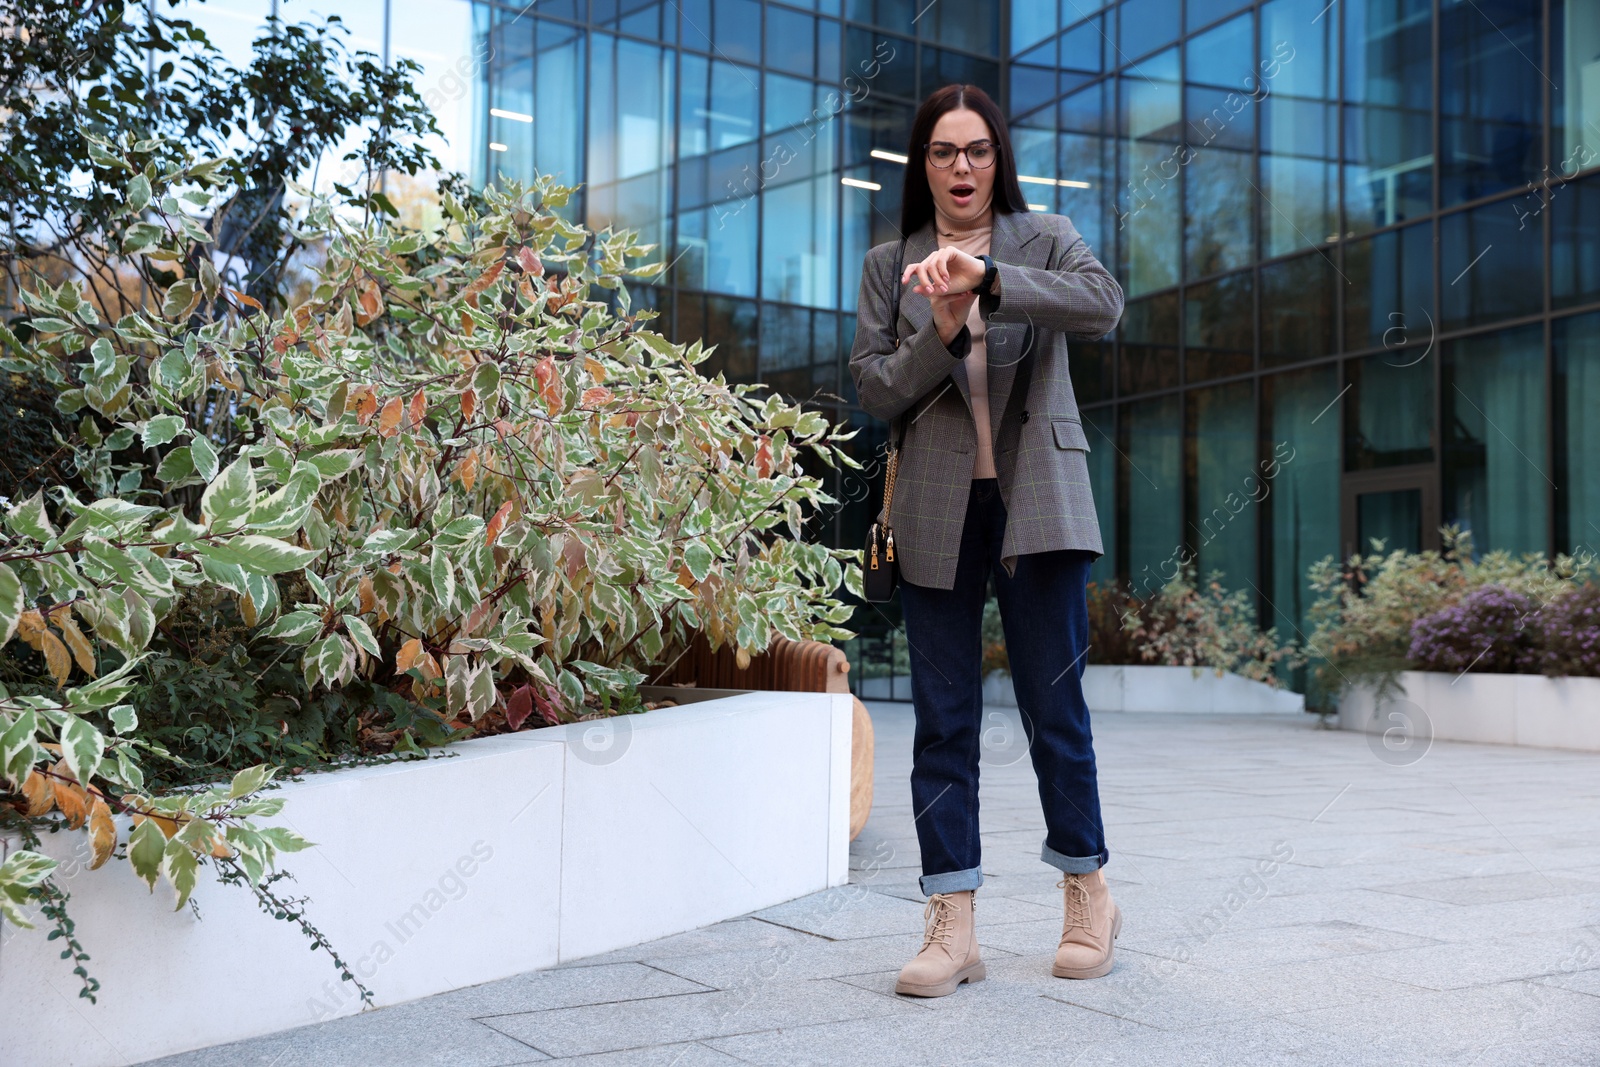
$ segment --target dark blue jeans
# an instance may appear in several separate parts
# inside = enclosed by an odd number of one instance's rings
[[[982,884],[978,791],[982,736],[981,624],[990,576],[994,579],[1012,677],[1048,828],[1040,858],[1064,872],[1089,873],[1107,862],[1089,715],[1080,684],[1090,638],[1085,589],[1093,552],[1066,550],[1018,556],[1014,578],[1000,564],[1006,513],[996,478],[972,481],[953,589],[943,590],[901,582],[902,607],[911,660],[911,679],[916,722],[911,785],[922,864],[921,890],[928,895],[974,889]]]

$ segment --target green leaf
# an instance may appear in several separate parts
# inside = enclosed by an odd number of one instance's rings
[[[162,869],[177,891],[178,899],[174,910],[182,910],[197,883],[198,860],[188,844],[175,838],[165,844]]]
[[[297,463],[288,481],[278,490],[262,500],[252,508],[246,522],[247,527],[258,532],[272,534],[293,534],[304,525],[321,485],[321,476],[313,463]]]
[[[255,475],[248,458],[240,458],[232,463],[209,484],[201,498],[201,512],[206,523],[213,528],[231,528],[246,516],[255,502],[256,492]],[[201,439],[197,437],[193,447],[198,447]]]
[[[108,717],[116,733],[120,735],[126,735],[137,727],[138,721],[136,712],[132,705],[123,704],[112,708],[108,713]]]
[[[189,447],[194,468],[208,483],[216,477],[219,466],[218,454],[210,440],[203,435],[196,434]]]
[[[38,722],[36,712],[25,711],[20,713],[7,729],[0,733],[0,772],[18,784],[25,779],[42,751],[35,743]]]
[[[26,608],[26,600],[21,582],[8,565],[0,563],[0,649],[9,641],[15,632],[20,617]]]
[[[447,611],[451,609],[455,603],[456,585],[454,568],[447,552],[438,549],[431,555],[429,576],[433,595],[441,608]]]
[[[171,319],[186,315],[191,307],[197,302],[199,296],[194,278],[184,278],[174,283],[167,291],[162,304],[162,313],[164,317]]]
[[[56,533],[47,518],[42,490],[28,499],[15,505],[6,515],[6,526],[12,533],[32,538],[40,542],[49,541]]]
[[[496,694],[493,671],[488,663],[481,663],[473,673],[469,683],[467,700],[469,712],[475,720],[480,717],[492,708]]]
[[[260,829],[260,835],[269,842],[277,851],[290,853],[298,852],[311,847],[313,843],[296,833],[283,827],[265,827]]]
[[[251,534],[234,537],[224,542],[208,544],[199,550],[206,558],[222,563],[234,564],[246,570],[261,574],[277,574],[301,569],[320,555],[318,551],[300,548],[279,539]]]
[[[696,541],[686,546],[684,553],[684,561],[696,581],[705,580],[715,559],[709,548],[700,542]]]
[[[346,614],[341,617],[353,642],[370,655],[376,657],[382,657],[381,648],[369,626],[362,618]]]
[[[149,205],[152,195],[152,189],[149,179],[142,174],[138,174],[130,182],[127,189],[126,201],[130,210],[136,213],[144,211]]]
[[[185,426],[185,420],[179,415],[163,415],[152,418],[146,422],[143,428],[143,441],[146,448],[163,446],[175,439]]]
[[[258,765],[238,771],[230,782],[229,799],[236,800],[258,791],[264,786],[271,776],[271,769],[265,765]]]
[[[163,856],[167,845],[167,840],[154,819],[147,818],[134,828],[128,839],[128,857],[135,874],[144,880],[152,890],[160,874]]]
[[[88,785],[97,772],[104,749],[104,737],[84,719],[72,714],[60,730],[60,740],[63,756],[71,773],[81,784]]]
[[[264,635],[270,638],[280,639],[295,644],[305,643],[321,632],[323,623],[320,615],[307,611],[295,611],[284,616]]]
[[[158,480],[169,485],[183,480],[196,473],[192,446],[181,446],[171,450],[164,456],[155,473]]]
[[[361,463],[364,455],[361,450],[348,449],[323,452],[307,457],[309,461],[324,478],[337,478],[347,473]]]

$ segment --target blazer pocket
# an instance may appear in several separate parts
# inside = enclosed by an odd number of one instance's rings
[[[1090,447],[1080,421],[1076,419],[1058,418],[1051,421],[1057,448],[1090,451]]]

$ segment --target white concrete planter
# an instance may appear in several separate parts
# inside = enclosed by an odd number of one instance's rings
[[[628,717],[467,741],[426,762],[354,768],[286,783],[283,821],[318,845],[284,860],[297,879],[278,888],[312,900],[307,913],[385,1006],[689,930],[847,882],[852,703],[848,695],[761,692],[735,695]],[[77,981],[44,931],[7,928],[0,952],[0,1064],[47,1063],[59,1067],[117,1066],[357,1012],[359,998],[297,930],[260,913],[250,893],[204,880],[193,896],[200,912],[173,912],[170,888],[149,893],[123,860],[96,872],[67,873],[63,883],[92,974],[102,982],[98,1006],[77,998]],[[83,835],[66,833],[45,840],[63,862]]]
[[[1304,711],[1304,696],[1231,673],[1218,674],[1210,669],[1153,665],[1114,666],[1090,665],[1085,668],[1083,683],[1085,699],[1092,712],[1162,712],[1295,713]],[[985,703],[997,705],[1017,706],[1010,675],[995,671],[984,680]]]
[[[1532,675],[1425,672],[1409,671],[1399,674],[1402,693],[1385,699],[1381,706],[1375,704],[1373,687],[1352,687],[1342,695],[1339,705],[1340,726],[1344,729],[1423,740],[1435,739],[1593,751],[1600,751],[1600,678],[1580,677],[1556,678]]]

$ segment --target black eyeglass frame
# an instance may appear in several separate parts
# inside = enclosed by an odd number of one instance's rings
[[[994,153],[994,157],[986,164],[980,165],[974,162],[969,153],[967,157],[968,165],[974,169],[988,169],[993,166],[999,155],[998,146],[993,142],[986,139],[980,139],[963,146],[957,146],[950,142],[939,141],[925,143],[923,147],[925,158],[935,167],[939,169],[948,169],[956,164],[953,156],[950,163],[942,166],[931,158],[931,149],[936,145],[954,148],[958,154],[967,153],[973,148],[979,146],[986,146]]]

